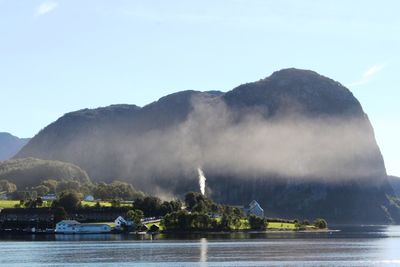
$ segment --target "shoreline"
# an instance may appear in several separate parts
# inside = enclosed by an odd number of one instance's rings
[[[288,230],[284,229],[280,230],[279,229],[267,230],[251,230],[245,229],[241,230],[225,231],[162,231],[158,233],[163,234],[224,234],[245,233],[276,233],[323,233],[340,232],[341,230],[336,229],[332,229],[327,228],[327,229],[304,230]]]
[[[30,232],[21,230],[15,231],[8,231],[0,230],[0,236],[3,235],[94,235],[98,234],[105,235],[144,235],[167,234],[189,235],[196,234],[239,234],[243,233],[252,234],[267,234],[293,233],[326,233],[339,232],[342,230],[334,229],[327,229],[305,230],[281,230],[275,229],[273,230],[267,230],[263,231],[255,230],[245,230],[223,231],[172,231],[150,232],[119,232],[97,233],[73,233],[69,234],[50,232]]]

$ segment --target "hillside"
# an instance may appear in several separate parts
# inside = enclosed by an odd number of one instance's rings
[[[209,92],[185,91],[166,96],[142,108],[132,105],[118,105],[90,110],[82,110],[66,114],[42,130],[17,154],[17,158],[34,157],[72,162],[84,168],[95,181],[121,179],[129,181],[145,192],[168,196],[198,189],[197,168],[201,167],[207,175],[207,193],[217,201],[233,204],[246,204],[255,198],[266,208],[268,216],[324,217],[332,221],[345,222],[367,221],[372,222],[391,222],[396,220],[398,211],[386,196],[394,194],[388,181],[382,156],[375,140],[373,129],[359,102],[349,90],[336,81],[307,70],[285,69],[274,73],[265,79],[241,85],[226,93],[215,91]]]
[[[400,198],[400,177],[393,176],[389,176],[389,181],[392,187],[394,192],[396,195],[396,196]]]
[[[70,179],[77,180],[83,183],[90,181],[87,173],[77,166],[69,163],[57,161],[43,160],[35,158],[26,158],[24,159],[17,159],[0,162],[0,180],[4,179],[12,182],[16,184],[18,188],[23,188],[33,186],[37,186],[41,181],[49,179],[62,180],[68,180]]]
[[[0,132],[0,161],[9,159],[15,155],[29,140],[29,138],[19,138],[8,133],[4,132]]]

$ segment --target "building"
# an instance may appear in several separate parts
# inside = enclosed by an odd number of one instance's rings
[[[105,223],[81,223],[75,220],[63,220],[56,224],[55,233],[68,234],[81,234],[98,233],[96,234],[103,233],[108,233],[112,231],[113,227],[113,225]]]
[[[264,216],[264,211],[257,201],[253,200],[249,205],[249,208],[245,209],[247,215],[254,215],[263,218]]]
[[[77,209],[73,211],[68,212],[69,219],[74,220],[76,220],[82,222],[101,222],[114,221],[116,217],[117,218],[122,215],[125,215],[129,209],[130,208],[124,207],[93,207],[89,208],[83,208]]]
[[[4,209],[0,209],[0,229],[21,229],[30,227],[34,227],[37,229],[43,229],[54,228],[54,224],[57,223],[54,213],[55,213],[55,209],[49,208],[6,208]],[[124,216],[129,209],[125,207],[103,207],[101,208],[82,208],[71,211],[68,212],[68,219],[87,223],[112,222],[117,218],[118,219],[121,215]],[[132,222],[126,221],[122,218],[114,222],[116,226],[122,225],[131,226]]]
[[[55,233],[68,234],[92,234],[109,233],[115,230],[121,230],[123,226],[130,226],[131,222],[126,221],[122,216],[118,216],[113,223],[81,223],[75,220],[62,220],[56,224]]]
[[[30,227],[30,228],[34,227],[38,229],[43,229],[52,228],[54,224],[54,211],[49,208],[6,208],[1,210],[0,215],[0,229],[21,229]]]
[[[57,198],[56,194],[50,193],[48,194],[47,194],[41,197],[43,201],[44,200],[47,201],[52,201],[57,199]]]
[[[0,200],[8,200],[9,198],[9,194],[8,196],[7,192],[0,192]]]
[[[84,197],[84,201],[88,201],[91,202],[95,200],[93,196],[91,195],[87,195]]]

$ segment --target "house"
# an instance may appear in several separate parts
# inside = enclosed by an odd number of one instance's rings
[[[5,229],[19,229],[30,228],[34,227],[37,229],[42,229],[53,228],[54,218],[54,211],[49,208],[6,208],[1,210],[0,215],[0,228]]]
[[[54,213],[52,209],[48,208],[4,208],[0,213],[0,222],[10,221],[21,222],[38,222],[42,221],[47,222],[52,222],[54,218]]]
[[[152,224],[149,229],[148,231],[152,233],[156,233],[160,231],[160,227],[156,224]]]
[[[111,232],[112,228],[113,227],[109,224],[105,223],[81,223],[75,220],[63,220],[56,224],[56,226],[55,233],[68,234],[79,234],[100,233],[107,233]]]
[[[55,233],[64,234],[92,234],[109,233],[115,230],[121,230],[125,226],[129,226],[133,223],[125,220],[122,216],[118,216],[113,223],[81,223],[75,220],[62,220],[56,224]]]
[[[43,200],[48,201],[52,201],[57,199],[57,198],[56,194],[48,193],[50,194],[47,194],[41,197],[42,199]]]
[[[8,194],[6,193],[8,192],[0,192],[0,200],[8,200],[9,198]]]
[[[264,211],[257,201],[253,200],[249,205],[249,208],[245,209],[247,215],[254,215],[263,218],[264,216]]]
[[[118,217],[114,222],[116,226],[116,228],[122,228],[124,226],[133,226],[133,221],[127,220],[125,220],[122,216],[118,216]]]
[[[84,197],[84,201],[88,201],[91,202],[95,200],[93,196],[94,195],[87,195]]]

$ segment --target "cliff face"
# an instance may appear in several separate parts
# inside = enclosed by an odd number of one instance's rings
[[[274,73],[269,77],[256,82],[241,85],[227,93],[187,91],[172,94],[142,108],[128,105],[120,105],[68,113],[41,131],[18,153],[17,157],[35,157],[72,162],[84,168],[94,180],[105,180],[122,179],[130,181],[144,191],[166,195],[181,194],[188,190],[198,190],[196,168],[201,166],[207,175],[208,193],[217,200],[233,204],[244,204],[256,198],[263,205],[270,216],[324,216],[332,220],[353,222],[358,220],[383,222],[393,220],[386,193],[392,193],[388,184],[383,159],[375,140],[372,127],[360,104],[350,91],[337,82],[311,71],[294,69],[286,69]]]

